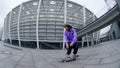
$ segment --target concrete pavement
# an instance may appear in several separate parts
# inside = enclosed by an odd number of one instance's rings
[[[1,41],[0,44],[0,68],[120,68],[120,40],[114,40],[112,41],[106,42],[96,45],[92,47],[80,49],[79,50],[78,54],[80,55],[79,60],[71,62],[65,63],[60,63],[61,59],[64,58],[64,57],[66,50],[39,50],[35,49],[21,48],[11,48],[3,46],[4,45]]]

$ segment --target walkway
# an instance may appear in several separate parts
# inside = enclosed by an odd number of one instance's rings
[[[102,43],[93,47],[86,48],[80,49],[79,50],[78,54],[80,55],[79,60],[72,62],[65,63],[61,63],[59,62],[64,56],[66,50],[43,50],[31,49],[23,48],[21,49],[5,47],[1,41],[0,44],[1,42],[0,49],[0,68],[120,68],[120,40],[113,40],[115,41],[111,41],[103,43]]]

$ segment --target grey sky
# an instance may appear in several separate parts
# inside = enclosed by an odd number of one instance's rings
[[[15,7],[23,2],[27,1],[29,0],[0,0],[0,29],[3,25],[4,19],[5,17],[8,13],[10,11]],[[73,1],[79,4],[83,5],[93,12],[94,14],[98,14],[99,11],[106,5],[104,1],[105,0],[70,0]],[[108,30],[108,28],[105,29],[101,32],[104,33],[104,31]]]

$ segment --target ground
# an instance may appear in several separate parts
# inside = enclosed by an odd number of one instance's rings
[[[80,48],[78,53],[79,55],[79,60],[71,62],[65,63],[60,63],[61,59],[65,57],[65,54],[66,50],[46,50],[36,49],[22,48],[16,47],[6,44],[2,42],[0,42],[0,68],[120,68],[120,40],[112,40],[114,41],[105,42],[91,47],[85,48]],[[4,46],[5,45],[7,46]]]

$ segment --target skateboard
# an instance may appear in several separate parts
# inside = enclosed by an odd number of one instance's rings
[[[61,63],[70,62],[78,60],[79,55],[76,56],[76,57],[64,58],[61,62]]]

